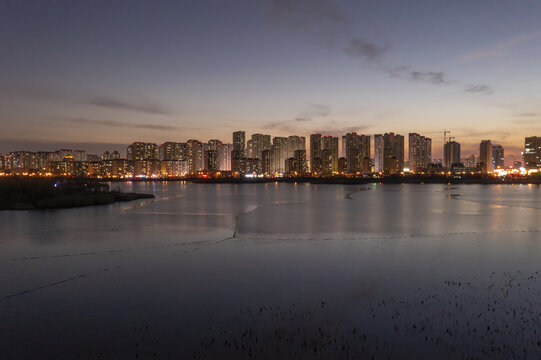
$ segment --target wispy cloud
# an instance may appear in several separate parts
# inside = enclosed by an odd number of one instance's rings
[[[361,59],[363,60],[374,61],[381,57],[390,47],[390,45],[380,45],[373,43],[367,41],[358,37],[350,39],[347,45],[344,49],[345,53],[354,58]]]
[[[465,92],[476,93],[482,93],[489,94],[493,93],[493,91],[491,87],[487,85],[483,84],[470,84],[464,86],[464,90]]]
[[[298,116],[293,118],[293,120],[289,119],[269,122],[263,126],[264,129],[286,133],[308,133],[318,132],[329,135],[340,136],[348,132],[362,132],[372,127],[372,125],[360,125],[354,126],[333,120],[328,118],[331,113],[331,107],[328,105],[309,103],[306,107]]]
[[[95,106],[116,110],[124,110],[134,112],[139,112],[147,114],[160,115],[169,115],[173,113],[163,104],[156,100],[141,95],[117,96],[101,95],[99,96],[74,92],[70,92],[54,89],[26,87],[24,86],[15,86],[15,91],[23,95],[49,101],[59,101],[68,103],[83,104],[89,104]]]
[[[306,108],[302,111],[297,116],[293,118],[293,122],[300,123],[311,123],[314,119],[326,117],[330,114],[331,108],[330,106],[322,104],[311,103],[306,106]],[[288,129],[299,129],[299,124],[291,126],[292,120],[282,120],[280,121],[275,121],[267,123],[264,127],[266,129],[277,129],[281,130]]]
[[[461,62],[468,62],[481,60],[489,58],[500,57],[506,56],[513,47],[534,39],[541,38],[541,30],[533,32],[519,35],[501,42],[493,44],[489,46],[478,49],[461,56],[457,59]]]
[[[127,110],[146,113],[151,114],[166,115],[170,113],[163,105],[157,102],[144,97],[138,97],[131,99],[121,99],[113,97],[93,97],[89,99],[89,103],[93,105],[113,109],[123,110]]]
[[[307,108],[298,115],[294,120],[298,122],[307,122],[312,121],[315,117],[325,117],[329,115],[331,110],[330,106],[326,105],[310,103]]]
[[[93,126],[120,128],[144,129],[149,130],[169,131],[188,130],[204,130],[201,128],[189,128],[167,125],[158,124],[150,123],[143,123],[125,122],[113,120],[100,120],[84,118],[63,118],[62,121],[79,124],[83,124]]]
[[[368,40],[353,33],[350,19],[341,10],[337,1],[319,0],[269,0],[269,17],[272,22],[279,24],[281,28],[286,28],[307,35],[318,43],[323,44],[332,48],[336,48],[352,58],[360,61],[367,67],[385,74],[389,77],[415,82],[419,82],[437,85],[457,86],[467,93],[475,93],[490,94],[494,92],[488,84],[465,84],[456,80],[450,80],[443,71],[427,70],[420,70],[404,64],[391,64],[383,60],[384,56],[392,48],[390,44],[380,44]]]

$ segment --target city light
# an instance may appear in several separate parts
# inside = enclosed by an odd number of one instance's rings
[[[493,145],[490,140],[481,140],[479,150],[479,158],[472,154],[461,158],[460,145],[454,137],[448,137],[443,150],[444,159],[432,159],[432,139],[416,133],[409,133],[407,146],[404,145],[404,136],[391,132],[372,136],[350,132],[342,136],[340,145],[340,137],[317,134],[310,135],[309,142],[304,136],[273,137],[262,134],[254,134],[247,140],[244,131],[233,132],[233,144],[228,144],[214,138],[206,143],[198,140],[189,140],[185,142],[167,142],[160,145],[146,142],[134,142],[128,146],[125,159],[118,151],[107,151],[100,155],[87,154],[84,150],[64,149],[52,152],[15,151],[8,154],[0,154],[0,176],[49,177],[53,176],[76,177],[87,177],[101,179],[128,179],[147,180],[200,178],[208,180],[222,178],[270,179],[275,178],[328,178],[332,177],[355,178],[384,178],[391,176],[412,178],[437,176],[461,179],[465,176],[481,176],[487,178],[534,177],[540,173],[541,161],[541,137],[526,137],[522,163],[515,160],[513,166],[504,164],[504,148],[500,145]]]

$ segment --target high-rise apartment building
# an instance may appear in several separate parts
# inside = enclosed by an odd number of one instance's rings
[[[233,132],[233,151],[238,151],[240,156],[241,157],[245,157],[246,153],[245,152],[246,148],[245,133],[244,131],[235,131],[237,132]]]
[[[217,151],[218,151],[219,165],[219,170],[222,171],[231,171],[231,156],[233,148],[232,144],[223,144],[223,143],[219,145]]]
[[[374,171],[377,173],[383,172],[384,147],[384,139],[383,135],[379,134],[375,134],[377,135],[374,135]]]
[[[402,135],[391,133],[385,133],[383,136],[384,143],[383,146],[383,172],[390,174],[394,174],[402,172],[404,168],[404,138]]]
[[[167,142],[160,145],[158,149],[158,156],[160,160],[178,160],[180,161],[185,159],[186,144],[178,142]]]
[[[214,139],[210,139],[207,144],[208,146],[208,150],[215,150],[217,151],[219,147],[222,143],[222,141],[220,140]]]
[[[489,173],[493,170],[492,153],[492,144],[490,140],[482,140],[480,144],[480,157],[479,161],[481,168],[482,173],[485,174]]]
[[[307,173],[307,167],[306,150],[302,149],[299,149],[294,151],[294,158],[296,162],[296,166],[297,166],[296,170],[298,174],[303,174]]]
[[[17,151],[9,153],[11,160],[13,170],[15,169],[37,170],[36,154],[32,152],[26,151]]]
[[[339,145],[339,138],[332,136],[323,136],[321,139],[321,147],[323,163],[323,172],[329,175],[338,172]]]
[[[271,173],[285,173],[285,161],[287,158],[287,137],[273,137],[273,143],[271,149]]]
[[[348,166],[348,173],[356,173],[361,171],[360,152],[360,141],[359,136],[354,132],[346,134],[346,147],[345,145],[346,154],[345,156],[347,160]]]
[[[111,160],[120,159],[121,157],[120,153],[116,150],[112,152],[106,151],[101,155],[101,160]],[[88,159],[88,156],[87,157]]]
[[[347,160],[348,166],[348,172],[352,173],[363,172],[371,172],[371,167],[365,169],[362,164],[366,163],[364,159],[370,159],[370,136],[364,135],[363,134],[359,135],[355,132],[351,132],[345,135],[345,156]]]
[[[316,163],[316,159],[320,159],[321,157],[321,134],[313,134],[311,135],[310,136],[310,167],[311,167],[310,171],[313,172],[317,172],[317,168]]]
[[[206,158],[207,164],[206,169],[210,171],[218,171],[219,169],[219,162],[218,151],[216,150],[207,150],[206,153],[207,154]]]
[[[201,150],[202,152],[201,142],[195,139],[191,139],[186,142],[185,151],[185,158],[188,163],[189,174],[195,174],[199,171],[201,167],[202,157]]]
[[[296,150],[306,150],[306,138],[302,136],[292,135],[287,137],[287,158],[295,157],[294,156],[294,154]]]
[[[251,153],[247,157],[262,159],[262,152],[265,150],[270,150],[271,146],[271,136],[262,134],[253,134],[251,140]]]
[[[135,142],[128,146],[127,151],[127,156],[128,160],[134,161],[141,160],[158,160],[159,156],[158,145],[154,143]]]
[[[55,155],[51,152],[44,151],[40,151],[36,153],[36,170],[43,171],[47,170],[50,167],[48,166],[49,162],[53,161],[53,155]]]
[[[431,162],[432,150],[432,143],[431,139],[420,135],[416,133],[409,133],[409,145],[408,143],[409,151],[408,161],[409,163],[409,170],[415,173],[428,168],[428,164]]]
[[[523,154],[523,159],[525,169],[536,169],[541,168],[541,137],[534,136],[530,137],[525,137],[525,146]]]
[[[496,169],[502,169],[505,167],[504,162],[505,164],[505,159],[504,150],[503,146],[499,145],[494,145],[492,148],[492,156],[493,168]]]
[[[450,169],[453,165],[454,164],[458,164],[460,163],[461,155],[460,143],[459,143],[455,141],[448,141],[444,146],[444,160],[443,164],[444,168]]]
[[[252,158],[253,156],[253,141],[250,139],[249,139],[246,144],[246,148],[245,157],[248,158]]]
[[[268,175],[272,173],[271,161],[272,159],[272,150],[263,150],[262,155],[261,163],[262,173]]]
[[[243,174],[246,169],[246,150],[245,131],[237,131],[233,133],[233,149],[231,153],[231,169],[233,173],[238,174]]]
[[[73,150],[72,154],[73,158],[73,161],[79,162],[83,162],[86,161],[86,151],[84,150]]]

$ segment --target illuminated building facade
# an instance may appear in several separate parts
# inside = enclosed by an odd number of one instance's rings
[[[408,156],[409,168],[410,172],[416,173],[428,169],[429,162],[431,164],[432,150],[432,139],[420,135],[416,133],[409,133],[408,141],[409,140],[408,146],[409,150]]]
[[[223,143],[218,145],[217,149],[218,153],[219,169],[221,171],[231,171],[231,155],[233,148],[232,144],[223,144]]]
[[[294,154],[296,150],[306,150],[306,138],[302,136],[294,135],[292,135],[287,137],[287,158],[290,158],[295,156]]]
[[[321,162],[320,157],[321,159],[321,134],[311,134],[310,137],[310,167],[311,167],[310,171],[313,173],[317,172],[321,172],[321,166],[319,165]]]
[[[245,133],[244,131],[236,131],[238,132],[233,132],[233,151],[239,151],[238,155],[241,157],[245,157],[246,153],[245,152],[246,148]]]
[[[285,173],[285,161],[287,158],[287,137],[273,137],[273,143],[271,149],[271,173]]]
[[[219,169],[219,162],[218,151],[216,150],[207,150],[206,152],[206,156],[207,164],[206,169],[210,171],[218,171]]]
[[[383,172],[390,174],[394,174],[402,172],[404,167],[404,138],[402,135],[391,133],[385,133],[383,136],[384,143],[383,146]]]
[[[251,138],[251,151],[249,156],[247,157],[262,159],[262,152],[265,150],[270,150],[271,146],[271,136],[262,134],[253,134]]]
[[[492,148],[492,154],[493,168],[496,169],[503,169],[505,166],[505,157],[504,150],[503,146],[499,145],[494,145]]]
[[[101,155],[101,159],[104,160],[111,160],[120,159],[121,157],[120,153],[116,150],[112,152],[106,151]]]
[[[158,158],[161,160],[185,160],[186,147],[186,143],[174,142],[165,142],[159,146],[158,151]]]
[[[127,159],[132,161],[147,160],[158,160],[159,156],[158,145],[154,143],[135,142],[128,146],[127,151]]]
[[[525,146],[523,154],[523,159],[524,167],[529,170],[541,168],[541,137],[534,136],[530,137],[525,137]]]
[[[332,136],[323,136],[321,139],[321,150],[322,152],[321,157],[323,161],[322,167],[323,173],[331,175],[334,173],[338,172],[339,145],[339,138]]]
[[[481,168],[481,172],[484,174],[492,173],[493,167],[492,155],[493,151],[492,144],[490,140],[482,140],[480,144],[480,152],[479,163]]]

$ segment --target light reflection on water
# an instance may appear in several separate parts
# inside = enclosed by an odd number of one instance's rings
[[[246,358],[249,345],[253,356],[265,354],[272,358],[287,358],[295,352],[301,358],[314,358],[313,348],[305,347],[298,334],[311,341],[321,357],[333,357],[345,347],[354,355],[395,356],[406,351],[413,357],[452,356],[502,357],[508,358],[540,355],[532,328],[538,328],[541,287],[535,273],[540,270],[541,193],[540,186],[406,185],[213,184],[133,182],[114,184],[124,191],[155,193],[157,199],[95,207],[50,211],[0,212],[0,358],[132,358],[196,356]],[[526,325],[513,316],[513,310],[529,321]],[[459,333],[472,333],[468,336],[451,336],[447,331]],[[245,349],[228,346],[227,342],[245,345]],[[246,340],[245,332],[260,337]],[[336,346],[321,342],[324,336]]]

